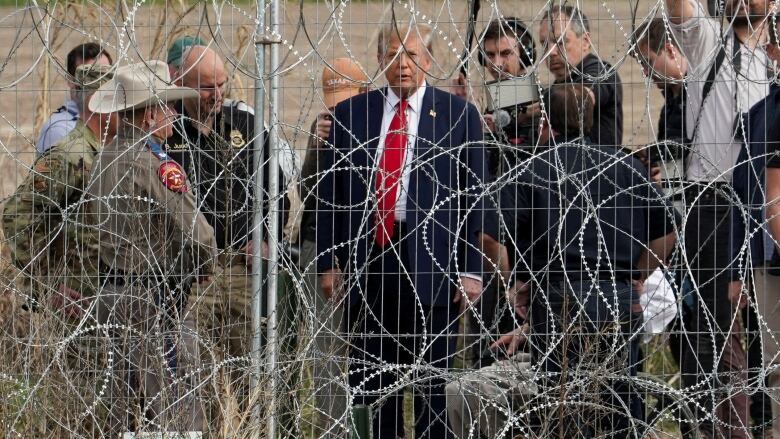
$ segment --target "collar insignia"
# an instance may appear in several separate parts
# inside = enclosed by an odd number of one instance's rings
[[[168,190],[179,193],[187,192],[186,180],[185,175],[180,165],[173,161],[165,161],[160,166],[158,170],[158,175],[161,181]]]
[[[168,155],[166,154],[158,144],[150,140],[146,140],[146,145],[152,153],[152,154],[156,156],[159,160],[164,161],[169,159]]]
[[[241,132],[237,130],[231,130],[230,135],[230,142],[233,148],[239,148],[243,147],[246,143],[246,142]]]

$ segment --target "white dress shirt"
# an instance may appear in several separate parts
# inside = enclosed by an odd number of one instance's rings
[[[771,65],[764,49],[750,49],[744,45],[740,45],[741,61],[739,77],[735,72],[731,60],[735,33],[721,29],[720,21],[709,17],[702,4],[697,0],[685,0],[695,8],[695,16],[680,24],[672,24],[671,28],[689,64],[689,68],[686,80],[687,95],[686,122],[687,136],[695,136],[686,174],[687,179],[694,181],[731,181],[731,175],[742,145],[741,139],[735,139],[734,121],[737,115],[747,111],[768,94],[770,81],[767,74],[767,67]],[[701,105],[704,86],[721,44],[725,44],[726,56],[702,109]],[[697,119],[699,123],[698,131],[693,132]]]
[[[407,124],[407,142],[402,169],[402,176],[399,189],[396,193],[395,212],[395,221],[405,222],[407,218],[408,189],[410,182],[410,178],[414,163],[414,152],[424,95],[428,84],[424,81],[412,95],[407,98],[406,120]],[[386,136],[393,118],[395,116],[400,99],[391,88],[387,87],[382,123],[375,162],[378,166],[384,150]],[[468,273],[459,273],[462,276],[481,281],[482,277],[478,274]]]
[[[420,118],[423,97],[427,86],[425,82],[413,94],[407,98],[408,105],[406,111],[407,131],[407,142],[402,169],[402,176],[399,189],[396,193],[395,212],[395,221],[406,222],[408,190],[414,157],[414,151]],[[390,87],[388,87],[385,103],[376,159],[376,164],[380,162],[384,149],[386,136],[393,118],[395,116],[400,99]]]

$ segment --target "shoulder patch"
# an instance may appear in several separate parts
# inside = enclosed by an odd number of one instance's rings
[[[186,179],[183,171],[180,165],[173,161],[165,161],[160,166],[158,170],[158,175],[161,181],[168,190],[179,193],[187,192]]]

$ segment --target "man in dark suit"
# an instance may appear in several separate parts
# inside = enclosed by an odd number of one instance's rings
[[[484,211],[480,196],[485,178],[482,128],[477,109],[462,99],[425,84],[426,71],[431,65],[431,29],[421,26],[404,26],[394,23],[381,31],[378,46],[378,61],[390,86],[346,100],[336,107],[329,142],[332,146],[322,157],[323,176],[318,188],[317,231],[318,267],[323,294],[333,301],[345,300],[351,346],[349,383],[356,395],[356,404],[373,404],[375,437],[388,438],[404,436],[402,387],[414,382],[416,437],[449,438],[446,419],[443,374],[450,367],[454,350],[453,330],[457,328],[458,308],[478,299],[482,289],[479,238]]]

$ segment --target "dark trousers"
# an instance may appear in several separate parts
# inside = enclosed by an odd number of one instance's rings
[[[629,282],[613,284],[609,281],[596,284],[585,282],[551,282],[533,293],[531,301],[531,334],[529,340],[534,365],[538,365],[543,388],[539,417],[546,437],[579,438],[603,437],[616,438],[640,437],[644,413],[642,398],[627,377],[636,376],[639,353],[637,330],[642,321],[641,311],[635,305],[638,299]]]
[[[394,250],[389,244],[383,251],[376,249],[372,254],[364,289],[358,294],[352,294],[348,306],[348,329],[350,345],[349,384],[355,395],[354,403],[370,405],[373,413],[373,434],[375,438],[395,438],[404,436],[403,388],[411,385],[414,395],[414,422],[416,437],[436,439],[452,437],[446,418],[445,375],[450,367],[455,348],[455,335],[458,315],[456,306],[433,306],[421,304],[416,298],[415,290],[406,275],[414,270],[406,261],[404,243],[398,244],[399,239],[393,239]]]
[[[730,217],[730,202],[713,190],[706,190],[689,209],[685,230],[685,242],[687,254],[686,275],[691,281],[692,291],[684,292],[693,296],[682,300],[693,304],[688,320],[681,322],[682,333],[680,342],[681,356],[682,383],[698,403],[697,418],[706,420],[698,424],[700,429],[716,437],[747,438],[747,395],[738,389],[746,383],[745,354],[740,341],[742,333],[738,320],[734,320],[736,310],[728,299],[728,286],[730,279],[731,252],[729,243]],[[712,422],[716,416],[719,422]],[[715,424],[719,425],[717,433]]]
[[[769,386],[768,379],[760,380],[760,373],[763,367],[763,358],[760,334],[761,326],[754,306],[749,305],[742,310],[742,318],[745,326],[746,340],[748,380],[752,387],[757,388],[750,396],[749,411],[753,426],[754,436],[758,433],[772,429],[771,397],[763,389]],[[755,300],[754,291],[751,291],[752,300]]]

